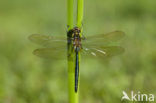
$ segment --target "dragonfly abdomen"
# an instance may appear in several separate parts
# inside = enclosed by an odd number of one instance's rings
[[[79,91],[78,90],[78,85],[79,73],[79,58],[77,48],[76,50],[76,56],[75,69],[75,92]]]

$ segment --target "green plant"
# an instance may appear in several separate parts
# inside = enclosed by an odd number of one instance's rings
[[[72,44],[69,44],[68,47],[68,55],[71,55],[68,58],[68,85],[69,99],[69,103],[78,103],[78,100],[79,88],[77,92],[74,91],[75,75],[75,64],[74,59],[75,61],[74,57],[75,58],[74,52],[72,50]],[[73,7],[74,3],[73,4],[74,0],[68,0],[67,3],[68,1],[67,9],[68,13],[67,14],[67,22],[68,30],[72,29],[74,26],[74,5]],[[83,0],[77,0],[77,22],[76,26],[82,29],[83,12]],[[79,53],[79,57],[80,59],[80,55]]]

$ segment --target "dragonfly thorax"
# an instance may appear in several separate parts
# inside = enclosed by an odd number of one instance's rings
[[[68,38],[68,43],[72,43],[73,45],[74,50],[77,51],[78,51],[82,48],[81,43],[81,39],[80,35],[81,31],[80,28],[76,27],[72,28],[74,29],[69,30],[67,34]]]

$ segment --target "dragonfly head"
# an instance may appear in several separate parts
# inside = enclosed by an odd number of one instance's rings
[[[72,36],[72,38],[76,37],[80,37],[81,29],[77,27],[72,28],[74,29],[69,30],[67,34],[69,35],[67,36],[71,38]]]
[[[73,36],[71,37],[80,37],[81,29],[77,27],[74,27],[72,31],[73,31]]]
[[[78,34],[81,33],[81,29],[77,27],[74,27],[73,29],[73,33],[77,34],[76,33]]]

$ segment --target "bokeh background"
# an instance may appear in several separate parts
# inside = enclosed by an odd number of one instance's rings
[[[156,1],[152,0],[85,0],[85,7],[83,27],[84,27],[84,35],[86,36],[110,32],[116,30],[124,31],[126,34],[125,38],[120,43],[120,45],[125,48],[125,53],[121,55],[114,57],[108,61],[89,59],[81,63],[80,74],[81,78],[80,89],[80,103],[121,103],[122,91],[126,91],[129,96],[131,91],[152,94],[156,94],[156,45],[156,11]],[[50,61],[37,57],[31,53],[32,51],[39,46],[30,42],[27,37],[31,34],[36,33],[54,35],[66,35],[66,7],[66,0],[0,0],[0,103],[68,103],[67,82],[67,65],[66,61]]]

